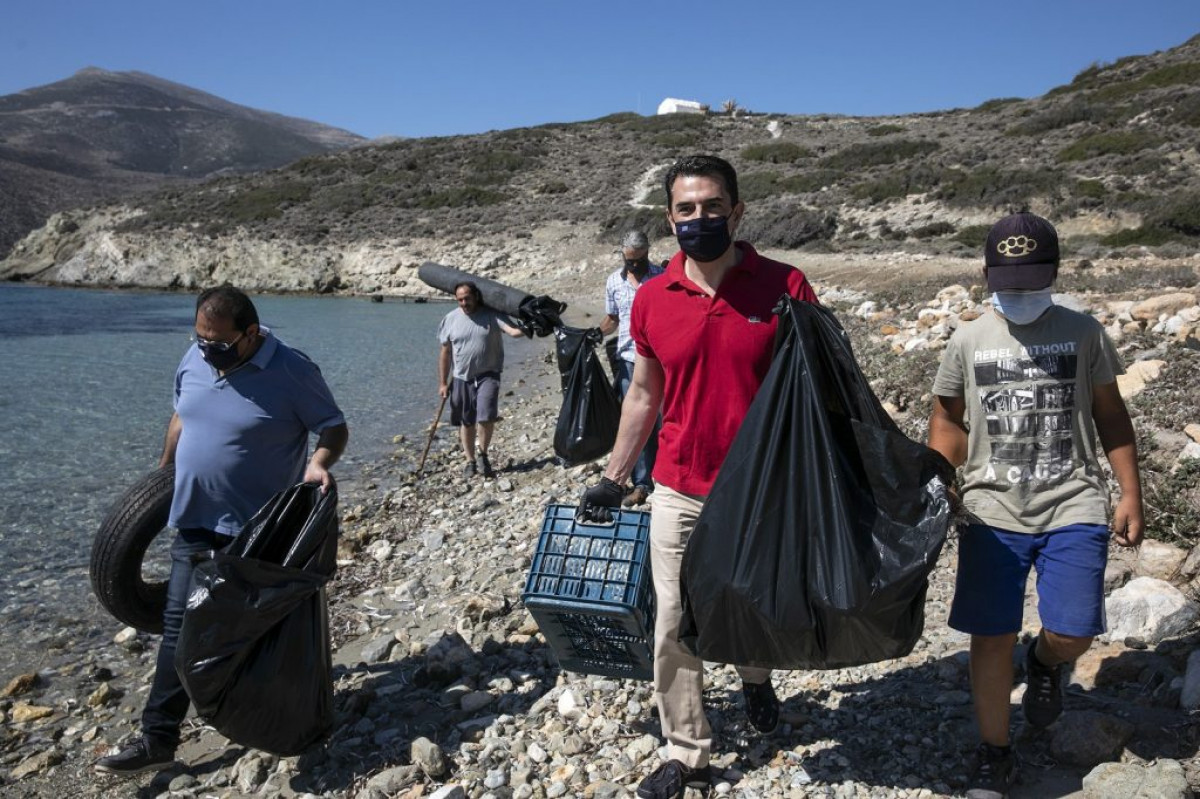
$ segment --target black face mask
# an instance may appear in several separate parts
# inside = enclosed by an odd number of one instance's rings
[[[624,259],[625,269],[629,272],[640,278],[648,272],[649,266],[649,259],[644,257],[639,259]]]
[[[710,262],[716,260],[728,250],[733,242],[727,226],[728,217],[703,217],[674,224],[680,249],[689,257],[698,262]]]
[[[238,364],[241,359],[236,345],[227,349],[221,349],[214,346],[198,342],[198,347],[203,358],[212,366],[219,371],[223,372],[231,369]]]

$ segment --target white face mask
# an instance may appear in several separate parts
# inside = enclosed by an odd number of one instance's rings
[[[1000,291],[992,293],[992,302],[995,310],[1011,322],[1020,325],[1025,325],[1034,322],[1052,306],[1052,290],[1048,288],[1040,291]]]

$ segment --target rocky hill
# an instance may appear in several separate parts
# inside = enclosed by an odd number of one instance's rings
[[[114,72],[90,67],[63,81],[0,97],[0,255],[26,233],[42,224],[53,211],[121,197],[168,182],[275,168],[307,155],[345,148],[363,141],[358,135],[316,123],[244,107],[195,89],[139,72]]]
[[[406,140],[307,157],[269,172],[210,180],[199,186],[172,186],[135,204],[67,215],[24,241],[0,267],[0,277],[53,283],[190,287],[224,279],[262,290],[421,293],[413,269],[427,257],[517,280],[544,273],[549,266],[607,255],[621,228],[640,223],[663,235],[661,173],[672,160],[684,153],[709,150],[730,158],[740,170],[742,194],[749,206],[744,236],[770,248],[856,254],[903,250],[951,255],[976,252],[986,225],[1002,213],[1027,207],[1057,222],[1070,254],[1095,257],[1131,246],[1153,246],[1169,256],[1193,248],[1200,233],[1200,36],[1175,48],[1089,68],[1069,83],[1034,99],[996,99],[974,108],[882,118],[737,114],[645,117],[625,112],[585,123],[553,124],[467,136]],[[179,173],[192,164],[218,165],[211,155],[180,160],[149,146],[122,159]]]

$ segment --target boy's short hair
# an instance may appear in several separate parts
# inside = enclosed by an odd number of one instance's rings
[[[990,229],[985,246],[985,262],[988,291],[1034,291],[1048,288],[1054,283],[1060,260],[1059,242],[1055,228],[1045,219],[1030,213],[1020,213],[1003,218]]]

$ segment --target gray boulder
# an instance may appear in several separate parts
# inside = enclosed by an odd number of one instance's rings
[[[1105,601],[1109,630],[1105,637],[1109,640],[1120,641],[1130,636],[1152,644],[1182,634],[1194,625],[1200,617],[1200,606],[1164,580],[1147,577],[1138,577],[1112,593]]]
[[[1116,717],[1093,711],[1066,712],[1053,728],[1051,743],[1051,753],[1057,760],[1077,766],[1089,768],[1101,763],[1118,759],[1126,743],[1133,736],[1134,728],[1130,723]]]
[[[1184,770],[1179,761],[1164,759],[1148,765],[1117,763],[1103,763],[1092,770],[1082,781],[1083,796],[1087,799],[1191,799],[1192,795]]]

